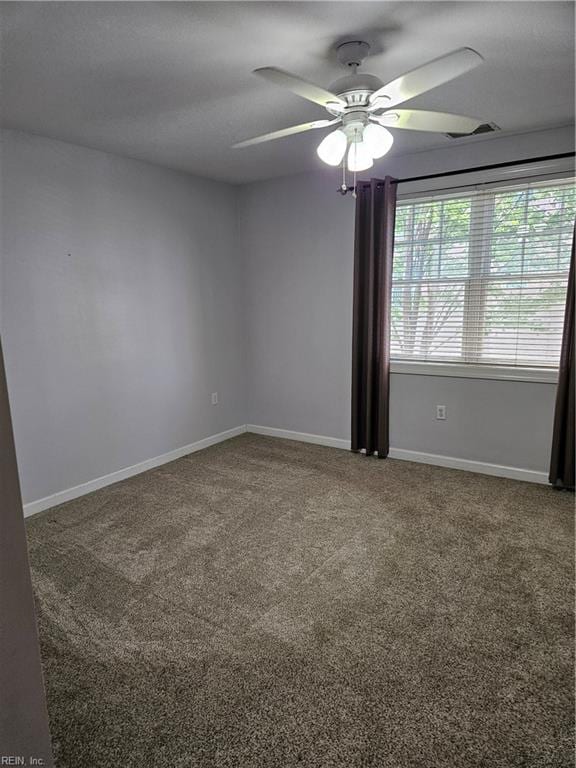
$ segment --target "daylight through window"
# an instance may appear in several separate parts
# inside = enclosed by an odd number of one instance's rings
[[[558,365],[563,325],[564,309],[576,206],[576,196],[573,178],[445,194],[436,194],[398,202],[396,216],[392,301],[391,355],[394,360],[407,360],[532,367],[554,367]]]

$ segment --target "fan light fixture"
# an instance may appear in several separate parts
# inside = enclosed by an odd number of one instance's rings
[[[328,134],[318,146],[317,153],[321,160],[330,166],[337,166],[342,162],[348,147],[347,164],[348,170],[357,172],[369,169],[373,166],[373,160],[383,157],[390,149],[393,143],[393,136],[387,129],[379,125],[371,123],[363,127],[361,135],[357,130],[349,140],[344,130],[338,129]]]
[[[363,143],[367,143],[370,149],[373,158],[376,159],[383,157],[390,149],[393,143],[393,135],[384,127],[370,122],[364,129],[363,136]]]
[[[347,138],[345,134],[342,130],[338,129],[328,134],[321,142],[317,149],[317,153],[321,160],[327,164],[333,166],[339,165],[342,161],[346,151],[347,145]]]
[[[356,172],[366,170],[373,166],[373,160],[370,147],[364,140],[360,141],[354,141],[351,143],[348,151],[347,162],[348,169],[353,172],[356,171]]]

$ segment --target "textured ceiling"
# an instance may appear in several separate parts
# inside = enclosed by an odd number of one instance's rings
[[[363,67],[385,81],[455,48],[468,45],[481,53],[487,62],[471,73],[413,100],[409,106],[468,114],[495,122],[505,131],[522,131],[571,123],[574,115],[574,5],[569,2],[405,2],[16,2],[0,3],[3,35],[1,116],[3,125],[153,162],[215,179],[242,182],[314,169],[320,163],[314,151],[323,134],[313,132],[242,150],[229,149],[234,141],[326,115],[322,109],[251,75],[253,68],[275,64],[326,86],[343,73],[333,56],[334,44],[346,37],[362,37],[372,43],[375,53]],[[445,136],[397,131],[393,153],[400,154],[451,143]]]

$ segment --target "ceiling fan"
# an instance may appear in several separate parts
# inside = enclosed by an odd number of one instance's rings
[[[374,159],[384,156],[392,146],[394,136],[387,128],[432,132],[470,134],[485,121],[475,118],[439,112],[395,108],[399,105],[463,74],[479,65],[484,59],[475,51],[466,46],[427,63],[385,84],[374,75],[357,72],[370,50],[369,44],[363,41],[349,41],[341,44],[337,49],[337,58],[340,63],[353,70],[352,74],[339,79],[326,89],[279,68],[267,67],[256,69],[253,73],[325,108],[332,118],[303,123],[236,143],[233,148],[242,148],[310,130],[339,126],[321,140],[316,152],[326,164],[336,166],[342,163],[347,151],[347,166],[350,171],[362,171],[372,167]]]

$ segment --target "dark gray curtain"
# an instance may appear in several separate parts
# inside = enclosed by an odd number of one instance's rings
[[[367,455],[377,453],[380,458],[385,458],[389,451],[389,363],[390,309],[396,197],[397,185],[394,179],[387,177],[383,180],[375,179],[357,184],[354,267],[352,389],[352,451],[365,450]]]
[[[552,451],[549,481],[557,487],[574,490],[575,480],[575,453],[574,449],[575,435],[575,368],[574,351],[575,297],[574,293],[576,234],[576,225],[575,225],[568,284],[565,316],[555,411]]]

